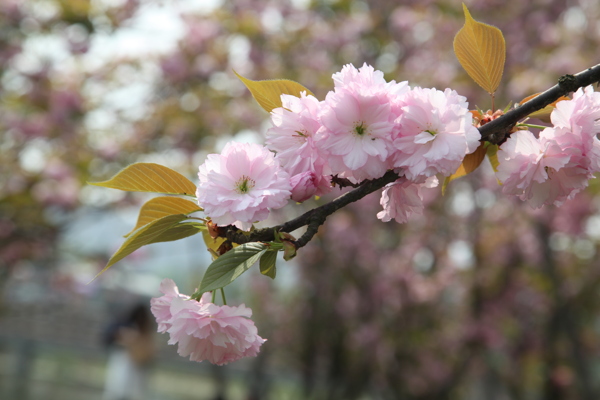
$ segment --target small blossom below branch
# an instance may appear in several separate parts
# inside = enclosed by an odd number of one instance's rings
[[[186,295],[180,293],[174,282],[170,279],[164,279],[159,287],[164,296],[151,299],[151,310],[158,322],[158,332],[170,334],[169,344],[178,344],[178,354],[185,357],[189,356],[191,361],[201,361],[206,360],[217,365],[223,365],[247,357],[253,357],[257,355],[262,344],[266,341],[257,334],[257,329],[251,319],[252,310],[242,305],[236,307],[216,305],[210,301],[211,293],[205,293],[199,302]]]

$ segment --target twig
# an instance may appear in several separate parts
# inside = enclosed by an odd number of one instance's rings
[[[558,79],[558,84],[549,89],[518,107],[513,109],[497,119],[493,120],[479,128],[482,137],[482,141],[488,141],[494,144],[500,144],[504,142],[509,135],[510,131],[516,124],[516,123],[530,114],[541,109],[564,96],[578,89],[600,81],[600,64],[574,75],[565,75]]]

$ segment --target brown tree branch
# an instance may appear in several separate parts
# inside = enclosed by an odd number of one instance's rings
[[[481,141],[488,141],[494,144],[502,144],[508,137],[511,129],[515,126],[517,122],[523,119],[532,113],[541,109],[564,96],[578,89],[600,81],[600,64],[574,75],[565,75],[559,78],[557,85],[556,85],[518,107],[513,109],[495,120],[493,120],[479,128],[482,137]]]
[[[355,202],[372,193],[397,180],[400,176],[396,173],[392,171],[388,171],[381,178],[365,181],[357,188],[344,194],[332,201],[319,207],[312,209],[300,216],[283,224],[268,228],[259,229],[249,233],[246,233],[233,226],[228,226],[224,236],[231,241],[239,244],[258,241],[270,241],[274,240],[274,232],[291,232],[303,226],[309,225],[305,234],[295,242],[296,247],[299,248],[307,244],[317,231],[319,226],[323,224],[328,216],[351,203]]]

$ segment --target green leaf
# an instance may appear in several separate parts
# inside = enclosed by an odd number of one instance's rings
[[[276,274],[276,269],[277,251],[267,251],[261,258],[259,263],[260,269],[261,274],[265,275],[275,280]]]
[[[257,243],[247,243],[239,246],[222,255],[211,263],[204,275],[197,294],[201,295],[203,293],[221,288],[229,284],[258,261],[268,248],[265,244],[256,242]]]
[[[293,81],[284,79],[270,80],[254,81],[243,77],[234,71],[236,75],[246,86],[250,91],[252,95],[262,108],[269,112],[278,107],[282,107],[281,94],[286,94],[300,97],[300,93],[304,91],[308,95],[312,95],[314,96],[312,92],[300,84]]]
[[[495,92],[500,83],[504,68],[506,53],[506,47],[504,38],[502,32],[496,27],[475,21],[471,16],[465,4],[463,2],[463,8],[465,16],[465,24],[456,35],[454,39],[454,51],[461,65],[472,79],[485,90],[491,94]]]
[[[174,228],[180,222],[187,219],[187,215],[179,214],[164,217],[154,221],[144,226],[131,234],[113,256],[109,259],[108,263],[100,273],[98,273],[94,279],[98,277],[114,264],[141,247],[148,244],[166,241],[176,240],[191,235],[181,236],[183,229],[179,228],[173,232],[169,233],[168,231]],[[187,233],[189,228],[185,228]],[[197,231],[201,230],[198,227]]]
[[[181,174],[167,167],[158,164],[150,163],[136,163],[125,168],[108,181],[100,182],[89,182],[89,184],[127,191],[150,192],[193,196],[196,191],[196,185]]]
[[[182,198],[167,196],[160,196],[152,199],[148,201],[141,207],[136,225],[132,231],[124,236],[127,237],[136,230],[157,219],[159,219],[165,216],[179,214],[190,214],[197,211],[202,211],[202,208],[200,207],[196,203]]]

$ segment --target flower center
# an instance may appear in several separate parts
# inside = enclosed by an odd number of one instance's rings
[[[433,136],[434,136],[438,133],[436,131],[429,129],[424,131],[432,135]]]
[[[305,138],[309,136],[307,132],[297,131],[294,132],[298,134],[298,136],[299,136],[303,138]]]
[[[245,194],[249,192],[255,185],[255,181],[247,176],[243,175],[236,183],[236,191],[241,194]]]
[[[359,121],[361,122],[356,122],[354,127],[354,131],[357,135],[362,136],[366,133],[368,133],[367,131],[367,127],[363,121]]]

